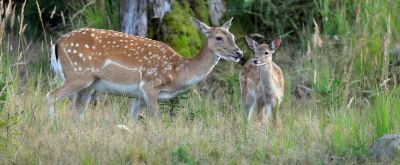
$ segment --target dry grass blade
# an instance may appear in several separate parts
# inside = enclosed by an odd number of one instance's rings
[[[382,80],[381,86],[382,84],[385,91],[387,91],[388,90],[387,85],[386,86],[388,79],[387,81],[389,74],[388,76],[389,62],[389,48],[388,48],[391,41],[391,33],[390,18],[390,14],[387,18],[386,23],[387,27],[387,31],[384,37],[383,50],[383,59],[384,57],[383,62],[382,75],[381,82]]]
[[[72,15],[71,20],[72,20],[80,14],[84,12],[87,7],[95,3],[97,1],[92,1],[88,3],[87,3],[82,9]]]
[[[47,35],[43,21],[41,12],[39,4],[37,0],[36,0],[36,4],[40,20],[41,24],[41,25],[43,32],[45,43],[49,43],[47,41]],[[46,45],[47,51],[48,51],[50,50],[47,44]]]

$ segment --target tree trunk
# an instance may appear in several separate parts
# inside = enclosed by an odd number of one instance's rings
[[[129,34],[141,36],[145,37],[147,34],[147,20],[148,22],[147,14],[146,9],[147,11],[147,0],[122,0],[120,10],[121,8],[121,20],[121,31]]]
[[[154,14],[152,18],[158,18],[160,23],[161,22],[166,12],[170,12],[173,0],[122,0],[120,9],[121,11],[121,31],[130,34],[146,37],[148,28],[148,22],[147,9],[151,7]]]
[[[166,12],[169,12],[171,9],[171,5],[172,7],[173,0],[149,0],[149,2],[153,9],[154,14],[153,18],[159,18],[161,22]]]
[[[225,5],[223,1],[224,0],[208,0],[208,10],[210,17],[210,18],[212,25],[217,26],[219,26],[219,21],[222,17],[224,13],[226,10]]]

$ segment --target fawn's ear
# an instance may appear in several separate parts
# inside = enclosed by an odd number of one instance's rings
[[[210,28],[209,26],[197,19],[192,17],[190,17],[191,21],[192,21],[193,25],[195,25],[198,30],[202,33],[206,35],[207,35],[208,32]]]
[[[247,44],[251,50],[252,49],[254,51],[255,51],[258,45],[258,43],[251,38],[247,36],[245,36],[245,37]]]
[[[272,41],[271,45],[271,49],[274,51],[278,49],[280,47],[281,43],[281,37],[278,37]]]
[[[222,27],[223,28],[227,30],[229,30],[229,29],[231,25],[231,23],[233,19],[233,17],[231,17],[227,22],[226,21]]]

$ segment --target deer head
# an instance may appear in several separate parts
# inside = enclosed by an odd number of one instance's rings
[[[239,61],[243,54],[243,53],[238,47],[235,42],[235,38],[233,34],[232,33],[228,31],[231,25],[232,18],[226,22],[223,26],[219,27],[210,27],[204,23],[196,19],[191,17],[191,19],[192,23],[196,26],[199,31],[207,37],[208,42],[208,46],[214,53],[216,55],[221,58],[232,61],[237,62]]]
[[[251,38],[247,36],[245,38],[248,45],[251,50],[253,50],[255,57],[258,60],[254,60],[254,64],[259,66],[262,65],[270,64],[272,61],[272,56],[275,51],[280,47],[281,42],[281,38],[279,37],[278,37],[272,41],[270,45],[266,44],[259,44],[254,40]]]

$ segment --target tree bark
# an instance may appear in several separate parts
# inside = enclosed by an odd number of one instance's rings
[[[210,18],[212,25],[217,26],[219,26],[219,21],[222,17],[224,13],[226,10],[225,5],[223,1],[224,0],[208,0],[208,10],[210,17]]]
[[[122,0],[120,10],[121,8],[121,20],[121,31],[129,34],[141,36],[145,37],[147,34],[147,27],[148,29],[147,22],[148,21],[147,14],[147,0]]]
[[[149,0],[150,5],[152,6],[154,15],[153,18],[159,18],[161,22],[166,12],[169,12],[171,9],[172,4],[174,0]]]

